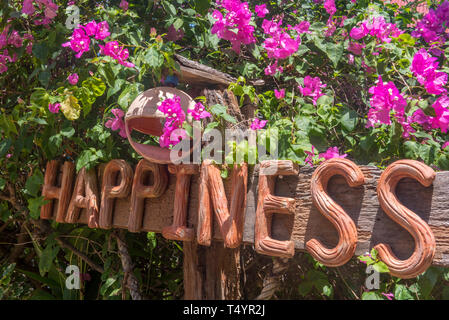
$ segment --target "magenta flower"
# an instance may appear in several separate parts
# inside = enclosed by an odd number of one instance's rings
[[[266,38],[263,44],[263,46],[267,53],[268,58],[273,59],[283,59],[287,58],[297,51],[301,41],[299,34],[296,39],[292,39],[290,35],[282,28],[279,26],[282,24],[282,20],[278,21],[277,23],[273,20],[263,20],[262,26],[264,33],[271,36],[271,38]]]
[[[240,0],[223,0],[219,4],[226,12],[225,17],[219,10],[215,10],[212,14],[212,17],[216,20],[211,30],[212,34],[216,34],[220,38],[231,42],[232,48],[236,53],[240,53],[240,49],[242,44],[248,45],[257,42],[253,34],[254,28],[251,24],[252,13],[249,9],[247,1],[242,3]]]
[[[125,0],[121,0],[120,4],[119,5],[119,6],[122,10],[127,11],[128,9],[129,3]]]
[[[445,31],[449,17],[449,1],[445,1],[439,5],[436,10],[430,9],[428,13],[416,24],[415,32],[412,32],[412,36],[416,38],[423,38],[425,42],[432,45],[436,45],[444,43],[448,36]]]
[[[76,85],[78,83],[79,77],[77,73],[74,73],[72,74],[67,78],[70,84],[72,85]]]
[[[381,294],[385,296],[388,300],[393,300],[394,296],[394,294],[392,293],[386,293],[382,292]]]
[[[180,101],[180,97],[175,95],[173,98],[168,98],[163,101],[157,109],[166,115],[165,123],[163,129],[163,133],[159,139],[160,146],[163,148],[167,148],[175,145],[179,143],[183,139],[187,137],[186,131],[182,129],[182,125],[186,118],[186,116],[181,106]],[[200,111],[201,107],[197,104],[195,107]],[[191,116],[197,116],[198,114],[194,113],[196,114]]]
[[[55,114],[59,112],[60,108],[60,104],[58,103],[52,104],[50,103],[48,107],[48,108],[50,112]]]
[[[265,74],[268,75],[275,75],[278,70],[281,74],[283,72],[283,68],[280,66],[278,66],[278,62],[277,60],[272,64],[268,65],[264,70]]]
[[[18,48],[23,46],[23,40],[20,36],[18,32],[19,31],[14,30],[10,35],[8,39],[8,44],[11,45],[16,46],[14,47]]]
[[[188,112],[189,113],[191,114],[194,120],[198,120],[211,117],[211,114],[205,110],[205,109],[204,105],[200,102],[199,102],[195,104],[194,109],[189,109]]]
[[[417,123],[422,126],[425,130],[430,130],[431,128],[432,122],[433,120],[431,116],[427,116],[422,109],[417,109],[409,119],[408,121],[411,123]]]
[[[354,27],[350,32],[350,37],[356,40],[359,40],[366,36],[369,32],[365,25],[360,26],[362,27]]]
[[[109,118],[109,120],[105,123],[105,127],[109,128],[114,131],[115,131],[119,130],[119,134],[122,138],[126,138],[126,134],[125,125],[124,120],[123,122],[124,111],[118,108],[116,108],[111,110],[114,116],[114,118]]]
[[[266,6],[266,4],[261,4],[263,5],[256,5],[255,8],[255,13],[256,13],[258,17],[264,18],[269,12],[269,11]]]
[[[442,146],[442,149],[444,149],[449,146],[449,141],[445,142]]]
[[[308,96],[312,97],[313,101],[313,103],[315,106],[318,99],[318,98],[324,95],[321,90],[321,89],[327,87],[325,86],[327,85],[322,83],[320,78],[318,77],[313,78],[307,75],[304,79],[304,87],[300,86],[298,86],[298,88],[303,96]]]
[[[407,103],[393,82],[384,83],[380,75],[377,84],[369,89],[369,93],[373,95],[370,100],[371,107],[368,113],[368,121],[366,127],[372,127],[378,124],[391,124],[390,115],[390,111],[394,111],[396,117],[402,117],[404,114],[404,109]]]
[[[344,154],[340,155],[339,152],[338,147],[329,147],[325,153],[321,153],[319,154],[319,158],[323,158],[326,160],[328,160],[334,158],[346,158],[348,154]]]
[[[285,89],[282,89],[278,91],[277,89],[274,89],[274,93],[276,98],[279,99],[283,99],[285,96]]]
[[[288,29],[292,29],[296,31],[298,34],[299,35],[305,33],[311,33],[309,30],[310,26],[310,22],[308,21],[303,21],[298,24],[294,26],[288,25]]]
[[[437,72],[438,66],[437,58],[430,56],[426,50],[427,49],[422,48],[415,54],[410,69],[417,78],[418,82],[425,87],[428,93],[437,95],[447,92],[443,87],[447,82],[448,78],[446,73],[442,72]]]
[[[97,24],[97,27],[95,35],[95,39],[99,40],[103,40],[109,36],[110,36],[109,27],[109,26],[106,20]]]
[[[35,11],[35,9],[33,5],[33,1],[31,0],[24,0],[23,3],[22,9],[22,13],[29,15],[32,15]]]
[[[94,21],[90,21],[92,22],[89,22],[83,26],[80,27],[85,31],[86,35],[90,37],[95,35],[97,31],[97,28],[98,24]]]
[[[7,160],[8,159],[12,157],[12,153],[11,155],[10,153],[6,155]]]
[[[351,41],[348,46],[347,50],[351,52],[356,55],[361,55],[362,53],[362,49],[366,47],[366,46],[363,42],[362,44],[355,42]]]
[[[70,46],[73,51],[78,53],[74,56],[77,58],[80,58],[84,52],[88,52],[90,49],[90,39],[82,28],[78,28],[74,30],[74,31],[69,42],[62,44],[63,47],[67,47]]]
[[[336,10],[335,1],[333,0],[325,0],[324,5],[324,7],[327,13],[331,16],[333,16],[335,14]]]
[[[99,45],[101,49],[101,53],[107,56],[109,56],[115,59],[118,63],[130,68],[134,67],[134,64],[130,63],[132,62],[124,61],[128,59],[129,55],[128,49],[124,48],[124,46],[118,45],[120,44],[116,41],[110,41],[103,46]]]
[[[315,148],[312,144],[311,151],[304,151],[307,155],[304,161],[305,163],[311,165],[309,166],[313,167],[313,158],[315,155]]]
[[[263,129],[265,126],[267,122],[267,120],[261,120],[257,118],[255,118],[252,123],[250,127],[252,130],[256,130]]]
[[[435,128],[439,128],[443,133],[447,133],[449,124],[449,97],[445,95],[444,95],[440,97],[439,97],[432,106],[434,108],[436,116],[432,118],[432,128],[437,129]]]

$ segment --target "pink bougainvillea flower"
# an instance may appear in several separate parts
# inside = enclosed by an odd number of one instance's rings
[[[120,4],[119,5],[119,6],[122,10],[127,11],[128,9],[129,3],[125,0],[121,0]]]
[[[92,22],[89,22],[83,26],[80,27],[85,31],[86,35],[90,37],[95,35],[97,31],[97,28],[98,24],[94,21],[90,21]]]
[[[308,21],[303,21],[298,24],[294,26],[288,25],[288,29],[292,29],[296,31],[298,34],[299,35],[305,33],[311,33],[309,30],[310,26],[310,22]]]
[[[351,41],[348,46],[347,50],[351,52],[356,55],[361,55],[362,53],[362,49],[366,47],[367,46],[363,43],[359,43]]]
[[[182,125],[186,118],[186,116],[181,106],[180,101],[180,97],[175,95],[173,98],[168,98],[162,101],[158,108],[158,110],[165,114],[166,118],[165,123],[163,129],[163,134],[160,136],[159,141],[161,147],[166,148],[170,147],[175,145],[188,136],[183,128],[182,130]],[[198,111],[202,108],[197,104],[197,105]],[[195,115],[191,114],[194,117],[199,115],[195,113]]]
[[[11,45],[16,46],[14,47],[18,48],[23,46],[23,40],[20,36],[18,32],[19,31],[14,30],[10,35],[8,39],[8,44]]]
[[[212,17],[216,20],[212,26],[211,33],[216,35],[220,38],[231,42],[232,48],[236,53],[240,53],[240,49],[242,44],[246,45],[257,42],[254,36],[254,28],[251,24],[252,13],[248,6],[247,2],[242,2],[239,0],[226,0],[218,2],[219,6],[225,10],[225,17],[219,10],[215,10],[212,14]]]
[[[58,103],[52,104],[50,103],[48,107],[49,111],[52,113],[58,113],[60,109],[60,104]]]
[[[211,117],[211,114],[205,110],[205,109],[204,105],[200,102],[199,102],[197,103],[196,103],[193,109],[189,109],[188,112],[189,113],[191,114],[194,120],[198,120]]]
[[[381,294],[385,296],[388,300],[393,300],[394,296],[394,294],[392,293],[386,293],[382,292]]]
[[[255,13],[256,13],[258,17],[264,18],[269,12],[269,11],[266,6],[266,4],[261,4],[263,5],[256,5],[255,8]]]
[[[444,43],[448,36],[446,32],[447,25],[449,18],[449,1],[444,1],[435,9],[430,9],[428,13],[416,24],[415,31],[413,31],[411,35],[416,38],[423,38],[425,42],[431,45],[438,45]]]
[[[313,167],[313,158],[315,155],[315,148],[312,144],[311,149],[311,151],[304,151],[307,155],[304,161],[305,163],[311,165],[309,166]]]
[[[422,48],[415,54],[410,69],[417,78],[418,82],[425,87],[428,93],[438,95],[446,92],[447,91],[442,87],[447,83],[448,77],[446,73],[437,71],[438,65],[437,58],[429,55],[426,49]]]
[[[22,13],[29,15],[32,15],[35,11],[35,9],[33,5],[33,0],[24,0],[23,3],[22,9]]]
[[[77,73],[74,73],[72,74],[67,78],[70,84],[72,85],[76,85],[78,83],[79,77]]]
[[[45,14],[45,18],[50,20],[55,18],[57,15],[58,5],[57,5],[50,0],[47,0],[45,9],[44,14]]]
[[[432,121],[432,117],[425,114],[423,110],[421,109],[417,109],[409,119],[408,121],[411,123],[416,123],[422,126],[425,130],[429,130],[431,129]]]
[[[346,158],[348,154],[344,154],[340,155],[339,152],[338,147],[329,147],[325,153],[321,153],[319,154],[319,158],[323,158],[326,160],[328,160],[334,158]]]
[[[264,70],[265,74],[268,75],[275,75],[278,70],[281,74],[283,72],[283,68],[280,66],[278,66],[278,62],[277,60],[272,64],[268,65]]]
[[[63,47],[68,47],[70,46],[73,51],[78,53],[74,56],[77,58],[80,58],[84,52],[88,52],[90,49],[90,39],[82,28],[78,28],[74,30],[74,31],[69,42],[62,44]]]
[[[369,32],[365,25],[363,25],[359,27],[354,27],[350,32],[350,37],[356,40],[359,40],[366,36]]]
[[[443,133],[447,133],[449,124],[449,98],[447,95],[443,95],[436,100],[432,106],[434,108],[436,116],[432,118],[432,128],[437,129],[435,128],[439,128]]]
[[[350,54],[348,54],[348,62],[350,65],[354,65],[354,61],[355,61],[354,55]]]
[[[335,14],[336,10],[335,1],[333,0],[325,0],[324,3],[324,7],[327,13],[331,16],[333,16]]]
[[[282,89],[278,91],[277,89],[274,89],[274,93],[276,98],[279,99],[283,99],[285,96],[285,89]]]
[[[302,86],[298,86],[298,88],[303,96],[309,96],[313,98],[313,103],[315,106],[318,99],[318,98],[324,95],[321,90],[322,89],[326,87],[326,86],[327,85],[322,83],[320,78],[318,77],[313,78],[307,75],[304,79],[304,87]]]
[[[107,56],[109,56],[115,59],[118,63],[130,68],[135,67],[133,66],[135,65],[128,61],[125,61],[128,59],[129,55],[128,49],[124,48],[124,46],[119,45],[118,41],[110,41],[103,46],[99,45],[101,49],[101,53]]]
[[[368,93],[372,94],[370,101],[371,108],[368,113],[368,121],[366,127],[373,127],[378,124],[391,124],[390,115],[390,111],[394,111],[396,116],[404,116],[404,109],[407,103],[403,96],[400,93],[393,82],[384,83],[380,75],[377,84],[377,85],[370,88]]]
[[[11,158],[12,156],[11,152],[10,154],[9,152],[6,156],[7,159]]]
[[[449,146],[449,141],[445,142],[442,146],[442,149],[444,149]]]
[[[109,36],[110,36],[109,27],[107,21],[103,21],[99,23],[98,22],[95,35],[95,39],[99,40],[103,40]]]
[[[324,37],[329,37],[333,35],[336,30],[336,24],[334,20],[331,15],[328,20],[326,25],[327,27],[326,31],[324,35],[326,36]]]
[[[282,20],[276,22],[273,20],[264,20],[262,24],[262,28],[265,34],[272,36],[264,40],[263,46],[267,53],[268,58],[273,59],[283,59],[287,58],[297,51],[301,41],[299,34],[295,40],[282,28],[279,26],[282,24]]]
[[[109,120],[105,123],[105,127],[109,128],[114,131],[115,131],[119,130],[119,134],[122,138],[126,138],[125,124],[123,120],[124,112],[124,111],[118,108],[115,108],[111,110],[111,111],[114,116],[114,118],[109,118]]]
[[[255,118],[252,123],[250,127],[251,130],[256,130],[263,129],[265,126],[267,122],[267,120],[260,120],[259,118]]]

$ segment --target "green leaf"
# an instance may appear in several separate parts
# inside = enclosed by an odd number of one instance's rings
[[[389,271],[388,267],[387,266],[384,262],[380,261],[377,262],[373,264],[373,269],[378,272],[381,273],[388,273]]]
[[[72,95],[69,95],[64,102],[61,103],[61,110],[66,118],[69,120],[75,120],[79,118],[80,114],[81,108],[76,97]]]
[[[340,120],[341,125],[349,132],[352,132],[355,128],[357,124],[357,118],[358,118],[357,114],[354,110],[350,109],[347,110],[347,111],[343,113],[343,115]]]
[[[147,52],[144,57],[146,64],[147,62],[149,66],[153,68],[159,68],[163,65],[164,61],[164,57],[155,47],[151,47]]]
[[[48,200],[44,200],[44,197],[42,196],[37,198],[32,198],[28,199],[28,209],[30,210],[30,214],[31,218],[35,219],[39,219],[41,207],[45,204],[49,202]]]
[[[413,296],[412,295],[406,286],[401,284],[396,284],[394,294],[395,299],[398,300],[414,300]]]
[[[385,299],[381,294],[377,292],[372,291],[370,292],[364,292],[362,295],[362,300],[385,300]]]
[[[48,245],[42,252],[42,253],[39,260],[39,267],[40,275],[43,276],[49,271],[58,252],[59,252],[60,248],[59,246],[52,246]]]
[[[11,139],[7,138],[0,142],[0,159],[4,157],[7,153],[9,149],[10,148],[12,143]]]
[[[210,0],[195,0],[195,8],[198,13],[202,15],[208,14],[207,13],[207,12],[210,7]]]
[[[44,180],[44,178],[42,173],[39,169],[35,169],[33,175],[28,178],[26,182],[24,192],[29,195],[34,197],[38,197],[37,196],[43,184]]]

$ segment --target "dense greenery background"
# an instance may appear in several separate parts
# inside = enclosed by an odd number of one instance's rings
[[[418,50],[424,48],[438,58],[438,71],[448,72],[446,37],[437,43],[427,43],[422,37],[412,36],[413,24],[424,17],[415,10],[420,2],[436,8],[439,2],[418,1],[403,7],[374,0],[335,0],[336,13],[332,13],[331,1],[248,1],[252,15],[249,24],[254,27],[254,41],[233,49],[231,42],[212,33],[214,9],[226,13],[220,4],[207,0],[129,0],[127,9],[121,0],[33,1],[35,12],[31,15],[23,14],[23,0],[7,0],[0,3],[0,31],[11,39],[0,52],[0,299],[114,299],[131,298],[123,286],[124,276],[112,231],[51,222],[51,233],[39,227],[37,221],[43,200],[40,194],[46,161],[55,159],[75,162],[77,170],[120,158],[135,164],[140,158],[129,145],[106,121],[114,117],[111,109],[126,109],[139,92],[168,81],[172,70],[177,68],[172,55],[178,53],[240,79],[231,89],[240,97],[248,96],[258,105],[258,117],[268,120],[266,127],[279,129],[280,158],[293,160],[301,165],[316,165],[324,159],[322,155],[331,147],[337,147],[336,155],[342,154],[359,164],[373,164],[382,168],[400,158],[418,159],[439,170],[449,170],[448,136],[444,129],[445,115],[437,115],[432,107],[441,95],[430,93],[409,68]],[[303,252],[296,255],[282,279],[282,285],[273,298],[296,299],[420,299],[449,298],[449,273],[447,269],[432,267],[418,278],[405,281],[390,276],[372,251],[371,258],[361,257],[340,268],[325,268]],[[126,239],[142,293],[148,299],[178,299],[182,297],[182,244],[165,240],[157,234],[127,234]],[[256,16],[255,6],[266,2],[269,12],[265,19],[282,18],[282,27],[291,39],[297,39],[297,31],[285,29],[308,20],[310,28],[299,35],[301,40],[292,52],[277,60],[283,71],[268,76],[264,70],[274,62],[263,45],[269,37],[262,27],[263,18]],[[367,114],[374,106],[369,88],[375,87],[379,74],[385,82],[391,81],[406,101],[402,120],[392,108],[391,123],[367,127]],[[92,39],[89,50],[77,59],[71,47],[63,47],[74,31],[66,26],[74,12],[67,9],[72,3],[80,9],[80,23],[108,21],[110,34],[107,40]],[[244,298],[255,298],[263,288],[263,278],[271,273],[272,259],[255,254],[251,247],[245,247],[243,259],[246,275]],[[404,33],[381,40],[377,36],[367,35],[358,42],[365,45],[357,54],[349,50],[352,29],[374,16],[383,16],[387,23],[393,23]],[[136,66],[129,67],[102,53],[99,46],[114,39],[130,51],[128,60]],[[70,264],[77,264],[86,275],[81,290],[65,290],[65,267]],[[365,286],[366,262],[382,272],[380,290],[368,290]],[[307,76],[319,78],[324,86],[316,100],[301,90]],[[214,118],[210,127],[223,125],[223,121],[236,121],[219,107],[206,106]],[[440,121],[436,126],[408,119],[419,109]],[[100,274],[81,259],[79,253],[86,255],[105,270]],[[265,85],[253,87],[251,80],[265,80]],[[75,85],[67,78],[76,73],[80,79]],[[58,6],[54,14],[45,11],[52,3]],[[48,108],[58,103],[60,110],[55,113]]]

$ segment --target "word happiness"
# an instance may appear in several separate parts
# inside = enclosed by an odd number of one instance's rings
[[[108,229],[114,227],[126,228],[132,232],[144,231],[144,220],[165,221],[163,215],[173,217],[171,225],[161,225],[160,230],[165,238],[183,241],[196,241],[201,245],[209,246],[212,240],[213,220],[214,215],[224,244],[227,248],[236,248],[242,244],[246,210],[253,205],[247,204],[248,186],[248,163],[233,164],[230,180],[230,191],[225,189],[219,166],[207,159],[200,165],[194,164],[164,165],[141,160],[134,170],[125,160],[112,160],[100,171],[98,180],[95,169],[88,170],[82,169],[74,180],[74,163],[66,162],[61,166],[56,160],[47,163],[42,194],[48,202],[41,207],[41,219],[54,219],[62,223],[80,223],[81,212],[87,213],[88,227]],[[430,226],[415,213],[400,203],[395,192],[398,182],[404,178],[411,178],[426,186],[431,186],[436,176],[433,169],[422,163],[412,160],[399,160],[387,167],[377,182],[377,195],[379,203],[386,215],[410,233],[415,241],[415,250],[407,260],[400,260],[387,245],[382,243],[375,245],[379,257],[389,268],[391,274],[403,278],[412,278],[424,272],[432,263],[436,249],[435,237]],[[356,225],[349,215],[327,192],[328,182],[335,175],[341,175],[350,187],[364,186],[368,178],[358,166],[348,159],[334,158],[324,162],[314,171],[310,180],[310,191],[313,204],[324,217],[329,220],[338,232],[339,241],[335,247],[329,248],[316,239],[307,240],[304,247],[314,258],[327,266],[336,267],[347,263],[355,253],[358,237]],[[272,214],[281,214],[294,217],[299,214],[298,203],[302,200],[274,195],[277,176],[299,176],[299,167],[290,160],[268,160],[255,167],[258,177],[256,198],[253,202],[257,203],[254,226],[254,246],[257,253],[278,257],[293,257],[295,248],[294,240],[274,240],[272,233]],[[197,194],[190,194],[191,177],[199,174]],[[154,199],[150,212],[145,214],[146,199]],[[188,226],[188,215],[196,217],[195,228]],[[189,200],[195,204],[189,213]],[[173,208],[169,215],[163,212]],[[97,182],[101,180],[101,192]]]

